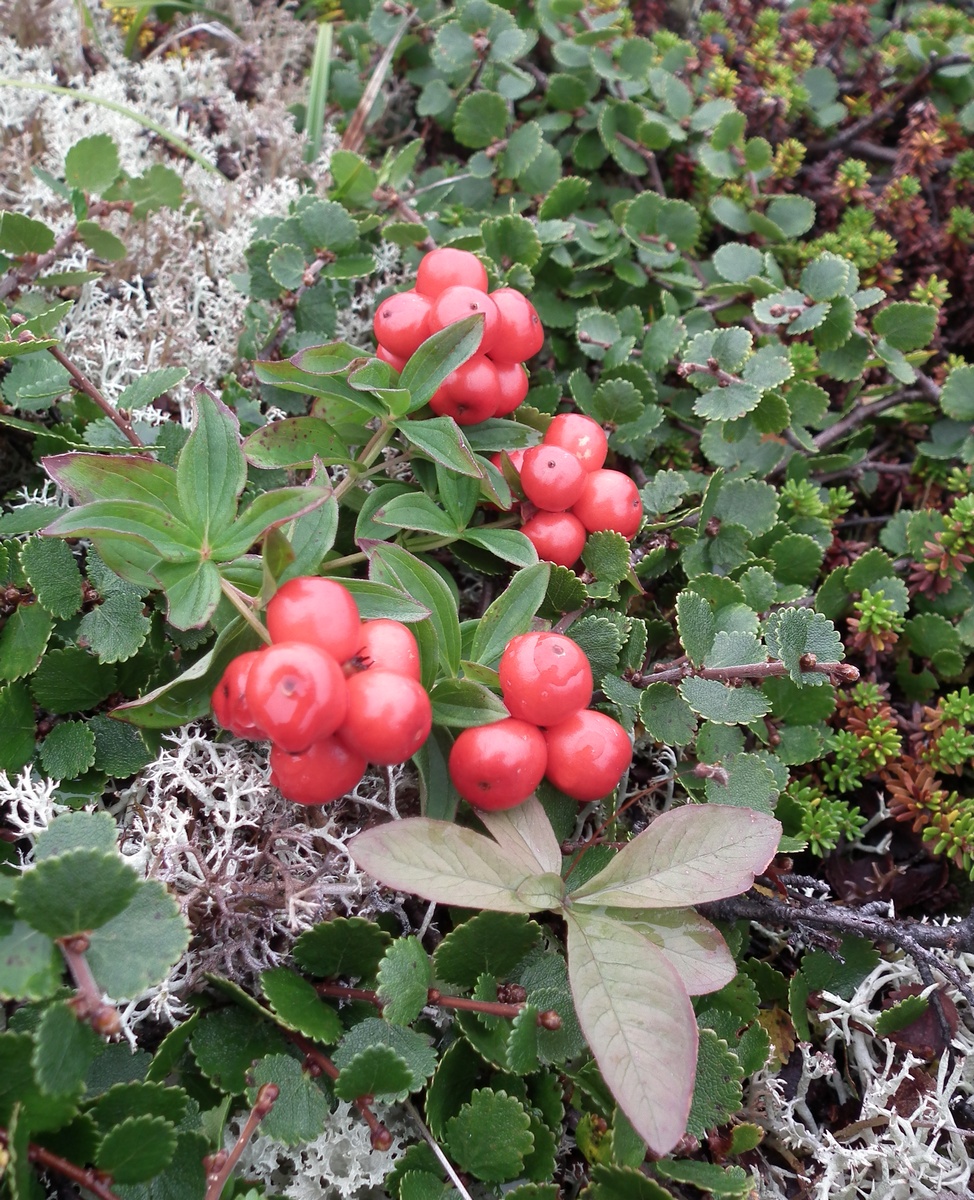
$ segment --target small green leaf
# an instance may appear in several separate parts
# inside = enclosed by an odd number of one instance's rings
[[[354,1058],[370,1047],[383,1046],[392,1050],[408,1067],[410,1074],[409,1091],[418,1091],[435,1071],[436,1055],[432,1048],[430,1038],[411,1029],[400,1027],[378,1018],[366,1018],[349,1030],[333,1054],[333,1061],[340,1071],[350,1064]]]
[[[461,474],[477,478],[482,478],[482,471],[465,436],[452,417],[438,417],[420,422],[402,421],[396,426],[405,439],[433,461]]]
[[[48,538],[30,538],[23,545],[20,555],[20,563],[25,575],[41,606],[55,618],[64,619],[72,616],[80,609],[82,601],[82,576],[75,557],[65,542]]]
[[[754,754],[742,753],[721,759],[721,766],[727,770],[727,782],[723,783],[711,778],[706,781],[705,789],[708,802],[716,804],[729,805],[752,809],[772,815],[779,793],[774,775],[762,759]]]
[[[63,650],[52,650],[44,658],[31,680],[31,689],[38,704],[49,712],[60,715],[68,713],[90,711],[117,688],[117,673],[112,665],[100,663],[84,650],[76,647],[69,647]]]
[[[665,1178],[689,1184],[716,1197],[743,1198],[750,1193],[754,1179],[740,1166],[723,1167],[715,1163],[689,1159],[674,1160],[667,1159],[654,1163],[653,1169]]]
[[[206,1012],[193,1031],[190,1044],[198,1068],[213,1085],[227,1095],[240,1095],[247,1085],[246,1075],[255,1061],[271,1055],[284,1054],[286,1046],[283,1036],[270,1021],[256,1019],[256,1015],[240,1007],[232,1006]]]
[[[743,1074],[738,1058],[729,1048],[727,1043],[718,1037],[711,1029],[701,1028],[697,1055],[696,1074],[691,1110],[687,1122],[687,1130],[697,1137],[702,1139],[708,1130],[723,1124],[741,1109],[743,1102],[741,1082]]]
[[[582,555],[582,562],[598,581],[610,584],[617,584],[627,577],[631,568],[629,540],[621,534],[609,531],[591,533],[587,538]]]
[[[903,1029],[921,1019],[929,1008],[929,998],[917,995],[908,995],[903,999],[891,1005],[880,1014],[875,1023],[874,1032],[878,1037],[886,1037]]]
[[[934,305],[910,302],[893,302],[875,314],[873,324],[874,331],[896,349],[906,352],[928,346],[936,330],[938,310]]]
[[[22,769],[35,753],[35,719],[29,691],[23,683],[13,683],[0,689],[0,727],[4,732],[0,744],[0,770],[5,772],[11,777]]]
[[[70,148],[64,158],[65,178],[68,185],[90,194],[101,195],[109,189],[120,173],[120,164],[117,148],[112,138],[106,134],[98,134],[81,139]]]
[[[435,684],[430,693],[433,710],[433,719],[435,724],[452,728],[467,728],[505,719],[511,715],[502,700],[482,684],[470,679],[444,679]]]
[[[139,882],[134,872],[116,855],[88,849],[75,849],[53,858],[43,860],[21,876],[15,902],[17,915],[39,931],[53,938],[63,937],[99,928],[123,911],[138,890]]]
[[[672,1194],[656,1182],[650,1179],[640,1170],[631,1167],[597,1164],[591,1170],[591,1184],[582,1194],[586,1200],[673,1200]]]
[[[716,633],[716,621],[710,605],[703,597],[695,592],[685,590],[677,596],[677,626],[681,642],[688,657],[694,666],[701,666],[713,646]]]
[[[277,247],[267,259],[267,269],[274,280],[285,290],[294,291],[301,286],[307,265],[305,254],[299,247],[293,244],[285,244]]]
[[[36,1081],[41,1090],[50,1095],[75,1094],[81,1089],[90,1066],[102,1048],[102,1041],[87,1022],[83,1021],[65,1000],[45,1008],[37,1027],[32,1062]]]
[[[729,282],[743,283],[753,276],[761,275],[764,267],[764,257],[761,251],[755,247],[736,242],[728,242],[719,247],[713,256],[713,264],[722,277]]]
[[[322,1091],[309,1076],[304,1073],[299,1063],[288,1055],[274,1053],[257,1062],[250,1073],[253,1083],[246,1094],[251,1105],[256,1103],[259,1088],[265,1083],[275,1083],[281,1091],[271,1111],[260,1123],[265,1135],[290,1146],[313,1141],[321,1134],[329,1114],[328,1100]]]
[[[696,677],[691,677],[683,680],[679,687],[680,693],[693,711],[705,719],[720,724],[747,724],[765,714],[770,707],[762,693],[749,686],[734,688],[715,680]]]
[[[432,500],[422,492],[410,492],[391,498],[373,512],[372,517],[377,523],[394,527],[422,531],[448,537],[455,537],[460,531],[454,521]]]
[[[462,988],[473,988],[480,977],[486,974],[501,979],[510,977],[517,966],[538,943],[541,932],[537,924],[518,914],[498,912],[482,912],[460,924],[440,942],[433,957],[436,977]]]
[[[41,255],[52,249],[55,243],[54,232],[45,224],[16,212],[6,211],[0,213],[0,250],[14,256],[30,254]]]
[[[136,997],[147,988],[162,981],[189,944],[189,929],[176,901],[158,880],[140,881],[134,896],[125,909],[92,932],[87,956],[89,965],[100,987],[108,994],[117,998]]]
[[[447,1122],[445,1134],[446,1149],[451,1158],[464,1170],[485,1182],[500,1183],[517,1177],[521,1173],[525,1157],[534,1149],[534,1139],[530,1131],[531,1119],[520,1101],[503,1090],[480,1089],[473,1091],[470,1102],[463,1105],[459,1113]]]
[[[409,359],[400,374],[399,386],[409,391],[411,399],[408,411],[412,412],[426,404],[448,375],[469,359],[477,350],[482,339],[484,318],[478,313],[448,325],[428,338]]]
[[[348,462],[351,454],[347,445],[331,426],[319,417],[301,416],[268,423],[255,430],[242,443],[247,460],[254,466],[267,469],[280,468],[309,467],[316,457],[325,466]]]
[[[802,669],[801,660],[804,655],[813,655],[819,663],[840,662],[844,655],[841,639],[832,622],[821,614],[802,608],[784,608],[770,615],[765,626],[765,638],[769,654],[783,662],[788,668],[790,678],[797,684],[807,683],[820,684],[827,682],[825,675]]]
[[[145,615],[143,599],[136,593],[119,591],[104,598],[103,602],[83,615],[78,625],[77,638],[79,645],[90,650],[101,663],[123,662],[133,657],[145,643],[151,628],[150,619]]]
[[[954,368],[948,376],[940,395],[940,404],[944,414],[959,421],[974,422],[974,366],[962,365]]]
[[[10,1001],[38,1000],[50,996],[61,986],[64,964],[62,957],[49,938],[35,930],[24,921],[13,919],[7,909],[0,917],[0,998]]]
[[[550,576],[550,566],[546,563],[538,563],[516,572],[504,592],[488,608],[478,623],[470,654],[471,660],[487,665],[495,663],[512,638],[529,630],[534,616],[544,601]]]
[[[303,969],[316,976],[327,978],[339,976],[371,980],[392,940],[387,932],[373,922],[360,917],[336,918],[304,932],[296,941],[293,950],[294,958]]]
[[[649,735],[654,741],[669,745],[681,746],[690,743],[696,729],[696,717],[675,686],[664,682],[657,682],[649,685],[642,693],[639,709],[640,719]]]
[[[40,661],[53,631],[53,619],[40,604],[20,604],[0,631],[0,679],[13,682],[34,671]]]
[[[315,1041],[330,1044],[338,1041],[342,1033],[342,1024],[337,1012],[319,997],[312,984],[285,966],[264,971],[260,978],[261,989],[283,1027],[298,1032]]]
[[[88,246],[97,258],[107,261],[120,261],[126,258],[128,252],[124,243],[114,234],[91,219],[77,222],[77,232],[82,241]]]
[[[511,214],[485,220],[481,226],[486,254],[497,264],[519,264],[529,269],[536,265],[542,255],[542,244],[533,222],[520,215]]]
[[[377,994],[383,1005],[383,1018],[394,1024],[409,1025],[416,1019],[426,1005],[428,992],[433,982],[432,964],[417,937],[398,938],[385,954],[379,967]]]
[[[99,1169],[111,1175],[115,1184],[130,1184],[150,1180],[171,1163],[176,1148],[177,1140],[174,1125],[160,1117],[140,1116],[126,1119],[104,1134],[95,1159]]]
[[[92,767],[95,757],[95,739],[93,733],[84,721],[66,721],[55,726],[41,744],[39,752],[40,763],[44,771],[49,777],[58,781],[75,779]]]
[[[117,405],[128,410],[147,406],[184,380],[189,373],[186,368],[176,367],[168,367],[147,372],[123,389],[117,399]]]
[[[412,1089],[413,1075],[408,1064],[390,1045],[376,1044],[364,1048],[350,1058],[341,1069],[333,1085],[336,1096],[349,1101],[361,1096],[370,1095],[393,1101],[405,1099]]]
[[[499,93],[490,91],[479,91],[467,95],[458,106],[453,123],[453,133],[459,144],[475,149],[482,149],[504,136],[508,123],[508,111],[506,102]]]
[[[832,300],[844,293],[851,274],[851,265],[849,260],[829,252],[823,252],[803,269],[800,282],[800,288],[812,301]]]
[[[194,430],[180,452],[175,472],[179,501],[188,524],[204,543],[215,544],[235,519],[238,499],[246,482],[246,462],[240,446],[238,420],[225,404],[202,389],[197,389],[194,398]]]
[[[713,420],[728,421],[737,420],[756,408],[761,399],[761,391],[753,385],[741,382],[715,388],[702,394],[694,403],[693,409],[696,414]]]

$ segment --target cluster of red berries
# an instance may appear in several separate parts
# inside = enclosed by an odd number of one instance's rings
[[[480,312],[484,315],[482,338],[477,352],[446,378],[428,402],[436,414],[452,416],[462,426],[513,413],[528,392],[528,377],[522,363],[540,351],[545,336],[538,314],[529,300],[517,289],[502,287],[488,294],[488,275],[481,261],[471,252],[447,247],[430,251],[419,263],[415,287],[388,297],[376,310],[373,326],[378,345],[377,356],[399,371],[427,338],[464,317]]]
[[[319,577],[301,577],[286,582],[269,602],[265,616],[272,645],[238,656],[227,668],[212,696],[215,719],[238,737],[271,741],[271,781],[290,801],[311,805],[328,803],[350,792],[364,775],[367,764],[392,765],[406,761],[425,743],[432,726],[430,698],[420,682],[420,657],[415,639],[405,624],[385,619],[362,621],[354,598],[339,582]]]
[[[603,467],[608,448],[605,430],[594,419],[575,412],[555,415],[538,446],[506,452],[527,500],[521,505],[522,529],[543,560],[571,568],[579,561],[588,533],[612,530],[630,539],[638,532],[642,518],[642,505],[637,486],[627,474]],[[492,461],[501,469],[501,458],[497,454]]]
[[[494,723],[463,730],[452,747],[448,764],[450,776],[459,793],[474,807],[489,810],[507,809],[524,802],[545,777],[557,788],[580,802],[597,801],[617,785],[631,760],[632,747],[625,729],[609,716],[588,708],[593,693],[593,675],[585,652],[567,636],[551,632],[529,632],[511,639],[499,660],[499,679],[504,702],[511,716]]]

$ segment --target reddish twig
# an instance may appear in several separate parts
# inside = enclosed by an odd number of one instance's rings
[[[93,1168],[81,1167],[42,1147],[29,1142],[27,1150],[28,1160],[47,1170],[56,1172],[89,1192],[99,1200],[120,1200],[117,1194],[111,1190],[106,1181],[111,1178]],[[0,1146],[9,1149],[9,1135],[6,1129],[0,1128]]]
[[[270,1113],[280,1094],[278,1085],[270,1082],[260,1086],[255,1103],[236,1142],[230,1151],[221,1151],[204,1160],[207,1174],[204,1200],[219,1200],[228,1179],[248,1142],[256,1131],[261,1121]]]
[[[339,1071],[331,1059],[301,1035],[290,1030],[282,1029],[283,1033],[304,1053],[310,1065],[333,1081],[339,1077]],[[379,1150],[387,1150],[391,1147],[393,1140],[391,1133],[376,1116],[363,1096],[352,1101],[370,1130],[372,1148]]]
[[[450,1010],[467,1011],[508,1019],[515,1019],[526,1006],[525,1001],[497,1002],[485,1001],[464,997],[442,995],[437,989],[430,989],[427,998],[427,1004]],[[381,1011],[384,1003],[375,991],[330,983],[319,983],[315,986],[319,994],[339,999],[363,1001],[372,1004]],[[552,1010],[539,1013],[537,1021],[539,1026],[550,1029],[560,1027],[560,1017]],[[553,1024],[557,1019],[558,1025]]]
[[[133,446],[143,448],[144,444],[134,430],[129,420],[123,416],[99,390],[91,380],[85,375],[56,347],[49,347],[49,352],[68,372],[76,388],[90,398],[116,426]]]
[[[716,668],[696,668],[687,663],[676,665],[660,664],[653,670],[632,675],[627,678],[635,687],[645,687],[658,682],[678,682],[689,677],[694,677],[729,682],[744,678],[757,679],[785,676],[789,674],[789,668],[783,662],[768,662]],[[799,665],[803,671],[825,674],[833,684],[854,683],[859,679],[859,670],[850,664],[836,662],[818,663],[813,654],[803,655]]]
[[[79,1019],[87,1022],[99,1034],[106,1037],[116,1036],[121,1030],[121,1021],[117,1010],[114,1005],[104,1002],[101,990],[94,978],[86,957],[86,952],[90,945],[89,938],[83,933],[56,940],[78,992],[70,1002]]]

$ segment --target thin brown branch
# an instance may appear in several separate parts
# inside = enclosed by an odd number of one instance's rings
[[[505,1002],[495,1002],[442,994],[436,989],[429,989],[427,1004],[450,1010],[478,1012],[484,1015],[510,1019],[516,1018],[525,1007],[525,1001]],[[349,987],[332,983],[320,983],[315,986],[319,994],[339,999],[364,1001],[372,1004],[381,1011],[384,1002],[374,990]],[[538,1015],[538,1025],[550,1029],[560,1026],[558,1014],[551,1010]],[[559,1025],[553,1024],[556,1019]]]
[[[27,1152],[29,1161],[49,1171],[55,1172],[75,1183],[100,1200],[120,1200],[117,1194],[111,1190],[106,1181],[109,1177],[104,1175],[93,1168],[81,1167],[42,1147],[33,1143],[29,1143]],[[9,1149],[9,1135],[6,1129],[0,1128],[0,1145],[5,1149]]]
[[[728,682],[744,679],[762,679],[789,675],[789,667],[782,662],[768,661],[768,662],[725,667],[697,668],[686,662],[672,665],[661,664],[655,669],[631,675],[628,680],[636,687],[645,687],[658,682],[678,682],[689,677],[693,677]],[[859,670],[850,664],[836,662],[818,663],[812,654],[802,656],[800,663],[802,671],[822,673],[833,683],[854,683],[859,677]]]
[[[382,87],[386,73],[391,63],[400,42],[413,19],[414,13],[411,9],[404,17],[376,65],[344,134],[341,145],[342,149],[358,151],[362,143],[369,114]]]
[[[0,300],[4,299],[33,280],[65,254],[77,238],[77,225],[75,222],[58,238],[51,250],[39,255],[28,255],[8,270],[0,280]]]
[[[76,389],[89,397],[116,426],[133,446],[144,449],[144,444],[135,432],[130,421],[119,412],[88,377],[67,358],[58,347],[49,347],[48,352],[67,370]]]
[[[647,147],[623,134],[616,134],[619,141],[639,155],[647,165],[650,180],[653,190],[662,196],[666,196],[665,186],[659,168],[655,153]]]
[[[207,1169],[205,1200],[219,1200],[225,1186],[244,1149],[256,1131],[260,1123],[270,1112],[279,1097],[280,1091],[278,1085],[270,1082],[260,1086],[255,1103],[236,1142],[230,1151],[221,1151],[207,1159],[205,1164]]]
[[[79,934],[56,940],[78,992],[70,1002],[79,1019],[87,1022],[99,1034],[106,1037],[115,1036],[121,1032],[121,1023],[118,1011],[112,1004],[104,1002],[101,991],[92,973],[86,957],[90,942],[86,934]]]
[[[752,891],[743,895],[700,906],[700,912],[714,919],[732,921],[741,919],[781,926],[814,936],[814,931],[851,934],[878,943],[892,944],[902,950],[917,962],[941,973],[974,1006],[974,991],[962,974],[935,952],[956,953],[974,953],[974,911],[954,925],[933,925],[905,919],[893,919],[819,899],[794,894],[783,900],[771,895]]]
[[[924,384],[920,382],[925,378],[918,374],[917,386],[896,391],[871,403],[857,402],[849,413],[813,438],[813,443],[817,451],[821,450],[839,440],[865,422],[885,411],[907,401],[924,398],[926,394]],[[936,387],[931,381],[927,381],[932,387]]]

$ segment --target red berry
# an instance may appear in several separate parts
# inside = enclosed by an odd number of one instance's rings
[[[519,474],[523,460],[525,449],[513,449],[502,452],[506,453],[515,472]],[[497,452],[491,456],[491,461],[497,469],[503,471],[503,461],[501,452]]]
[[[477,354],[451,373],[430,400],[430,407],[438,415],[452,416],[459,425],[471,425],[492,417],[496,410],[498,395],[497,371],[493,363],[482,354]]]
[[[421,666],[418,646],[414,636],[407,626],[395,620],[379,618],[363,622],[360,631],[360,644],[355,656],[350,662],[346,673],[350,675],[363,668],[377,668],[408,676],[419,682],[421,678]]]
[[[523,401],[527,395],[529,384],[528,376],[521,362],[498,362],[491,356],[497,372],[499,400],[494,416],[501,417],[507,415],[515,410]]]
[[[536,726],[510,717],[492,724],[463,730],[452,747],[448,763],[449,774],[458,792],[474,807],[489,810],[507,809],[521,803],[534,792],[544,775],[547,759],[544,736]]]
[[[323,648],[340,663],[353,656],[360,644],[361,622],[354,598],[340,583],[323,577],[305,576],[287,581],[271,598],[266,611],[266,623],[273,642],[304,642]]]
[[[528,449],[525,453],[520,472],[521,486],[528,499],[540,509],[547,511],[563,511],[573,506],[580,497],[588,475],[575,457],[559,447],[542,444]]]
[[[590,703],[593,689],[593,676],[589,661],[579,645],[564,635],[551,632],[531,632],[511,638],[501,657],[498,670],[503,699],[512,716],[539,726],[557,725]]]
[[[529,518],[521,527],[521,531],[533,544],[540,559],[569,568],[574,567],[581,555],[586,541],[586,530],[577,517],[568,512],[549,512],[541,511]]]
[[[576,413],[563,413],[555,416],[545,432],[542,440],[544,444],[558,446],[570,452],[588,473],[603,467],[608,450],[607,436],[601,425],[590,417]]]
[[[471,252],[446,246],[427,253],[421,261],[417,270],[416,291],[428,297],[435,297],[449,286],[468,286],[486,293],[488,286],[487,272],[480,260]]]
[[[245,691],[246,702],[255,721],[272,741],[291,752],[304,751],[313,743],[333,734],[345,718],[348,703],[345,679],[335,659],[325,651],[313,645],[297,642],[284,642],[269,647],[263,651],[248,673]]]
[[[413,290],[392,295],[380,303],[375,312],[373,326],[376,339],[388,352],[407,360],[431,334],[430,314],[431,308],[429,299]]]
[[[497,333],[498,319],[497,309],[490,297],[476,288],[461,286],[453,286],[445,289],[433,300],[429,322],[431,332],[435,333],[465,317],[480,313],[484,315],[483,332],[478,348],[479,353],[489,353],[494,346]]]
[[[585,475],[582,493],[571,509],[589,532],[615,531],[630,539],[637,533],[642,521],[642,504],[638,489],[632,479],[621,472],[600,468]]]
[[[386,349],[383,345],[379,344],[376,351],[376,357],[392,366],[397,372],[401,372],[406,363],[407,358],[399,356]]]
[[[500,288],[489,294],[498,309],[499,317],[497,341],[494,356],[497,361],[524,361],[541,351],[544,339],[544,331],[538,314],[532,303],[520,292],[512,288]]]
[[[625,729],[610,717],[596,710],[582,709],[560,724],[545,730],[544,735],[548,750],[547,778],[557,788],[580,802],[588,802],[602,798],[614,789],[631,761],[632,747]]]
[[[255,722],[246,701],[245,692],[247,678],[253,665],[261,655],[261,651],[251,651],[238,656],[229,664],[212,695],[211,701],[214,715],[219,724],[238,737],[262,741],[267,735]]]
[[[351,791],[363,776],[367,765],[366,760],[339,741],[337,737],[329,737],[311,745],[305,752],[290,753],[273,744],[270,754],[271,782],[287,800],[304,805],[320,805],[336,800]]]
[[[428,694],[419,682],[409,676],[382,669],[369,669],[352,675],[347,681],[348,709],[345,720],[338,732],[338,737],[348,746],[371,762],[383,765],[392,765],[405,762],[423,745],[429,735],[432,724],[432,709]]]

